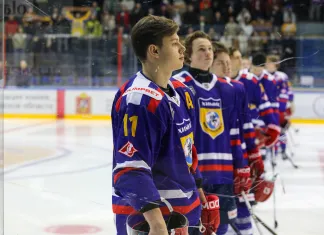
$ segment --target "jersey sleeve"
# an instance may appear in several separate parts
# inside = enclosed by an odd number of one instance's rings
[[[264,121],[266,125],[273,124],[278,125],[278,122],[275,117],[273,109],[266,93],[265,92],[264,86],[259,82],[254,85],[255,87],[253,90],[253,104],[254,102],[257,106],[259,112],[260,118]]]
[[[243,133],[241,133],[245,142],[247,152],[249,152],[255,149],[256,147],[255,140],[255,136],[256,136],[253,124],[251,120],[251,116],[249,111],[248,102],[248,98],[245,89],[242,90],[241,101],[241,113],[239,117],[241,120],[241,122]]]
[[[158,107],[155,114],[149,111],[145,106],[128,104],[125,111],[119,114],[123,116],[115,115],[112,125],[118,125],[115,128],[114,155],[113,184],[116,194],[124,198],[132,207],[138,211],[151,202],[160,200],[160,195],[153,181],[151,170],[157,159],[157,154],[161,146],[162,136],[166,131],[165,122],[157,117],[156,113],[159,112]],[[144,184],[146,188],[142,188]]]
[[[272,107],[275,119],[275,123],[273,124],[279,125],[279,106],[277,89],[275,80],[270,80],[266,78],[264,78],[261,80],[266,94],[271,104],[271,108]]]
[[[278,94],[279,102],[279,112],[281,112],[281,113],[286,111],[287,103],[289,100],[288,90],[287,83],[285,81],[281,80],[280,79],[277,83]]]
[[[237,91],[235,94],[235,103],[231,114],[230,123],[230,143],[232,152],[233,160],[233,164],[235,169],[244,167],[247,165],[247,161],[244,157],[242,149],[240,129],[240,119],[239,121],[241,110],[240,103],[238,102],[239,98],[239,95]]]

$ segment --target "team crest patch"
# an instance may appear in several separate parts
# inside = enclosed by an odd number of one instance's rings
[[[199,113],[200,123],[202,130],[212,138],[214,139],[218,136],[224,132],[224,125],[222,111],[221,99],[216,99],[210,98],[206,99],[200,98],[198,99],[199,105]]]
[[[127,156],[127,157],[131,157],[129,158],[133,157],[134,153],[138,151],[137,148],[136,150],[132,143],[128,141],[118,152],[119,152]]]
[[[193,138],[193,134],[191,131],[191,133],[183,137],[181,137],[181,141],[185,157],[186,161],[188,166],[191,167],[192,163],[192,152]]]

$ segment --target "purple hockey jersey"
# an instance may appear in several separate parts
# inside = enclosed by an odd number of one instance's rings
[[[243,71],[234,79],[244,84],[246,91],[248,99],[249,108],[251,112],[251,117],[253,124],[257,126],[270,125],[278,125],[278,120],[276,120],[273,109],[266,93],[263,86],[255,75],[247,71]]]
[[[193,92],[195,97],[196,111],[196,120],[195,143],[198,155],[199,163],[199,169],[203,177],[204,184],[233,184],[233,170],[237,168],[242,168],[246,166],[247,162],[244,158],[242,153],[238,120],[237,95],[232,85],[222,79],[219,79],[214,75],[211,82],[202,84],[195,80],[188,71],[183,71],[173,77],[178,79],[189,87]]]
[[[201,206],[196,187],[195,179],[188,169],[192,163],[192,148],[194,133],[194,105],[191,91],[180,82],[171,77],[169,84],[174,94],[172,97],[163,92],[157,85],[145,77],[143,73],[139,72],[121,87],[117,93],[113,102],[112,119],[114,149],[113,154],[113,186],[114,190],[113,201],[113,212],[117,215],[128,215],[135,211],[139,211],[150,202],[159,201],[161,197],[167,199],[176,211],[186,215],[191,225],[197,225],[200,217]],[[168,210],[165,205],[161,205],[161,210],[164,215],[168,215]]]

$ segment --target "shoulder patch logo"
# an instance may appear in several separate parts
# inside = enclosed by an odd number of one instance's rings
[[[136,93],[140,93],[148,96],[153,98],[157,100],[162,100],[162,96],[163,97],[161,93],[154,89],[149,87],[134,87],[136,86],[128,88],[124,93],[123,96],[125,96],[129,94],[134,92]]]
[[[132,143],[128,141],[118,152],[119,152],[127,156],[127,157],[131,157],[129,158],[133,157],[134,153],[138,151],[137,148],[136,150]]]

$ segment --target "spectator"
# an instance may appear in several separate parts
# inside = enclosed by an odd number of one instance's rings
[[[252,35],[249,39],[248,44],[249,45],[248,54],[253,54],[257,52],[260,52],[262,48],[263,44],[262,46],[262,41],[260,36],[259,36],[258,32],[254,31]]]
[[[236,20],[239,24],[243,24],[247,21],[249,22],[251,19],[251,15],[249,11],[245,8],[242,8],[242,9],[238,15],[237,14]]]
[[[252,0],[251,4],[252,12],[251,11],[253,18],[254,19],[261,18],[265,18],[265,1],[263,0]]]
[[[79,37],[83,36],[85,32],[84,33],[85,25],[85,21],[88,20],[91,15],[91,9],[87,7],[65,7],[64,10],[65,14],[65,18],[70,21],[71,21],[71,35],[74,36]],[[73,11],[78,11],[77,12],[74,18]],[[83,12],[84,14],[82,17],[80,12]]]
[[[293,11],[292,6],[289,6],[284,8],[283,17],[283,21],[286,22],[290,21],[295,24],[296,22],[296,15]]]
[[[219,41],[220,39],[220,35],[218,34],[217,33],[213,27],[210,27],[208,32],[208,36],[210,37],[212,41]]]
[[[239,32],[239,25],[234,21],[234,17],[232,15],[229,19],[229,21],[225,26],[225,30],[224,34],[225,34],[230,37],[235,37]]]
[[[20,66],[18,70],[15,75],[16,86],[21,87],[28,87],[29,85],[30,80],[31,76],[29,69],[27,68],[27,64],[25,60],[21,60],[20,62]]]
[[[310,20],[319,21],[321,18],[321,5],[319,0],[311,0],[311,3],[309,13],[309,18]]]
[[[97,15],[92,15],[90,20],[86,22],[86,35],[94,37],[101,37],[102,35],[102,26],[96,16]]]
[[[225,25],[224,18],[222,16],[220,11],[216,11],[214,15],[214,17],[213,24],[216,25]]]
[[[165,4],[161,4],[161,5],[158,9],[156,13],[156,15],[160,16],[164,16],[166,18],[170,19],[171,17],[171,15],[168,9],[167,10],[167,5]]]
[[[187,5],[187,9],[186,10],[182,15],[182,21],[184,25],[197,25],[199,24],[199,20],[197,16],[194,12],[194,6],[192,4],[188,4],[190,5]]]
[[[207,27],[206,23],[205,18],[202,14],[199,19],[199,30],[203,32],[207,32]]]
[[[292,21],[289,17],[282,26],[281,29],[282,34],[285,36],[289,37],[291,36],[295,36],[297,29],[296,24],[292,22]]]
[[[232,18],[235,19],[235,15],[234,8],[231,6],[229,6],[226,8],[227,10],[224,14],[225,21],[228,22],[229,22],[230,18],[230,17],[234,17]]]
[[[122,4],[121,9],[121,10],[118,14],[117,12],[116,20],[116,24],[118,27],[122,27],[127,30],[129,30],[130,26],[130,15],[126,6]]]
[[[251,24],[247,18],[246,18],[242,24],[240,24],[240,28],[242,29],[241,34],[243,31],[244,35],[246,35],[248,37],[250,37],[252,34],[254,30],[253,26]]]
[[[56,6],[53,10],[52,14],[51,15],[51,19],[52,23],[53,33],[58,33],[59,29],[58,28],[60,21],[60,13],[58,8]]]
[[[270,21],[271,21],[275,31],[279,31],[280,28],[283,22],[283,15],[278,5],[275,5],[274,4],[273,9],[270,16]]]
[[[29,7],[27,11],[24,15],[22,19],[22,20],[24,27],[24,31],[25,33],[30,35],[34,35],[36,31],[35,27],[35,23],[38,18],[38,17],[34,12],[32,6],[30,9]]]
[[[143,9],[142,10],[142,6],[141,3],[136,3],[133,8],[131,13],[130,14],[130,24],[132,28],[139,20],[145,16],[145,13]]]
[[[199,6],[201,12],[202,10],[206,9],[206,7],[207,5],[207,8],[211,8],[212,4],[212,1],[210,0],[201,0]]]
[[[110,39],[115,28],[116,28],[116,24],[114,16],[108,13],[110,12],[106,11],[105,11],[103,16],[102,17],[102,21],[103,31],[104,35],[108,37]]]
[[[27,35],[23,32],[23,28],[21,26],[18,28],[18,32],[13,35],[12,40],[14,52],[14,66],[18,66],[19,61],[23,60],[25,56],[24,54],[25,54],[26,45]]]
[[[172,14],[172,18],[177,24],[177,25],[181,26],[182,24],[181,17],[181,13],[180,15],[179,9],[175,8],[174,7]]]
[[[208,3],[206,2],[204,3],[204,7],[201,11],[200,15],[203,16],[204,16],[206,24],[212,24],[213,18],[213,12]]]
[[[97,2],[95,0],[93,3],[92,1],[91,14],[92,15],[93,15],[99,20],[100,20],[99,17],[101,12],[101,8],[99,7]]]
[[[18,30],[19,24],[17,20],[16,21],[13,15],[9,15],[9,17],[6,23],[5,24],[5,30],[7,37],[12,37]]]
[[[242,54],[246,54],[248,51],[248,42],[249,36],[247,36],[247,34],[242,30],[241,30],[239,35],[238,38],[238,42],[240,50]]]

